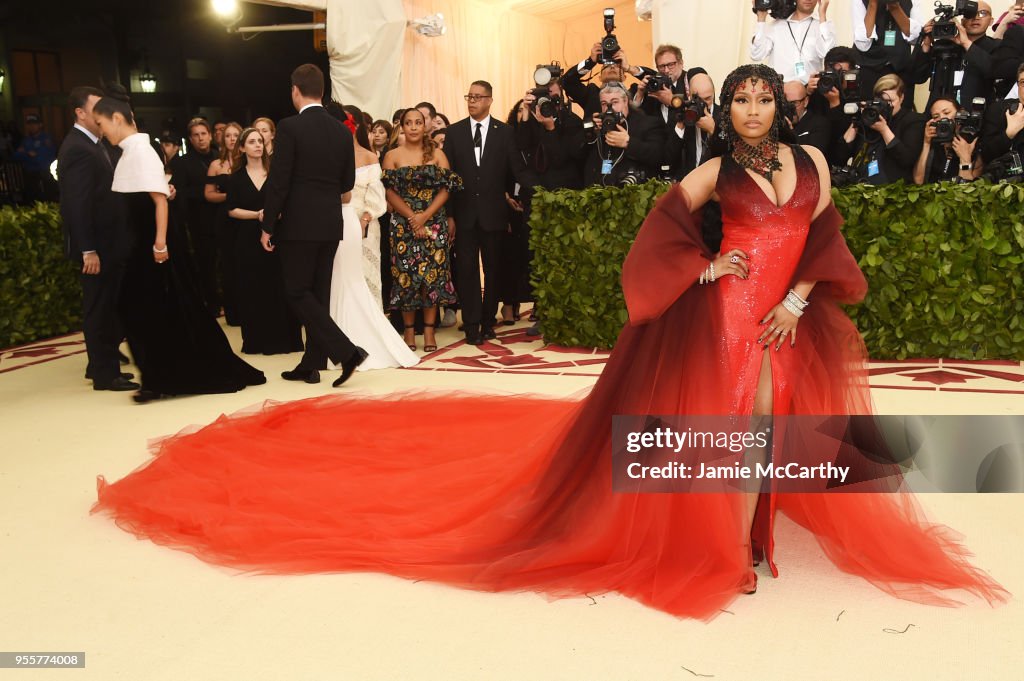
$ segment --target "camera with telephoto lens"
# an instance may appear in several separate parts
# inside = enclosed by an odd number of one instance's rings
[[[642,168],[629,167],[618,181],[618,186],[641,184],[647,181],[647,174]]]
[[[970,111],[964,109],[956,113],[955,119],[957,127],[957,133],[966,143],[971,143],[980,136],[983,119],[986,103],[986,99],[982,97],[973,98]]]
[[[935,129],[935,134],[933,140],[936,143],[951,143],[956,133],[956,127],[954,119],[945,118],[931,121],[928,124]]]
[[[754,0],[753,11],[755,14],[759,12],[768,12],[775,20],[782,20],[787,18],[795,12],[797,8],[797,4],[796,0]]]
[[[883,119],[889,121],[892,114],[892,106],[887,100],[881,99],[875,99],[865,104],[861,110],[861,119],[864,125],[868,127]]]
[[[935,17],[931,34],[933,47],[941,51],[954,46],[959,32],[959,27],[952,19],[957,16],[962,16],[967,19],[973,19],[978,13],[978,3],[974,0],[956,0],[954,5],[945,5],[937,2],[935,6]]]
[[[647,83],[647,90],[650,94],[666,88],[671,91],[672,87],[672,79],[668,76],[661,73],[649,76]]]
[[[601,60],[602,64],[606,65],[618,63],[615,56],[620,50],[620,46],[616,36],[613,33],[615,26],[614,20],[616,11],[612,8],[606,8],[604,11],[604,29],[606,33],[605,37],[601,41]]]
[[[672,122],[683,122],[685,126],[690,127],[696,126],[697,122],[707,114],[707,108],[705,103],[701,98],[696,95],[692,95],[690,99],[686,99],[683,95],[676,95],[671,98],[669,117]]]

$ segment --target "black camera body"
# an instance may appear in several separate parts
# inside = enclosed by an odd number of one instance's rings
[[[548,118],[555,118],[563,106],[563,100],[560,94],[552,96],[545,92],[542,96],[538,96],[534,104],[540,116]]]
[[[708,111],[705,103],[701,98],[696,95],[692,95],[690,99],[686,99],[683,95],[676,95],[671,100],[669,117],[674,122],[683,122],[685,126],[690,127],[696,126],[697,122],[706,115]]]
[[[831,183],[833,187],[840,188],[860,183],[864,180],[863,174],[857,169],[851,166],[845,166],[831,165],[830,169]]]
[[[945,118],[931,121],[928,124],[935,129],[935,135],[933,141],[936,143],[951,143],[956,135],[956,123],[953,119]]]
[[[647,86],[647,92],[652,93],[668,87],[670,91],[673,85],[670,77],[661,73],[650,76],[648,79]]]
[[[861,110],[861,120],[867,128],[883,119],[889,121],[892,115],[892,107],[890,103],[883,99],[874,99],[863,106]]]
[[[767,12],[776,20],[780,20],[785,19],[794,13],[797,8],[796,0],[754,0],[753,11],[755,14],[762,11]]]
[[[997,182],[1006,181],[1019,182],[1024,179],[1024,162],[1018,152],[1011,151],[1006,154],[990,162],[985,164],[985,171],[982,177],[991,182]]]
[[[860,100],[860,73],[858,69],[849,70],[837,69],[828,69],[819,74],[818,89],[823,92],[827,92],[837,88],[842,102],[855,102]]]
[[[601,41],[601,63],[605,65],[613,64],[617,63],[615,56],[621,49],[617,38],[613,33],[615,29],[614,19],[615,17],[615,10],[611,8],[604,9],[604,29],[606,33],[605,37]]]
[[[977,97],[972,100],[971,110],[963,109],[956,114],[955,120],[957,127],[957,133],[965,142],[970,143],[979,137],[982,127],[986,102],[985,98],[981,97]]]
[[[600,116],[602,134],[610,131],[615,130],[617,126],[625,123],[626,118],[622,113],[611,110],[603,112]]]
[[[962,16],[968,19],[974,18],[978,11],[978,3],[974,0],[956,0],[954,5],[935,4],[935,18],[932,29],[932,44],[938,53],[946,52],[955,47],[955,41],[960,29],[952,19],[957,16]]]

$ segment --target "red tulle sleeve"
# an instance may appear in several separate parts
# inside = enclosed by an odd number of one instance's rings
[[[826,209],[811,224],[803,253],[796,269],[792,284],[802,281],[818,282],[814,290],[815,297],[826,295],[840,303],[853,304],[861,301],[867,293],[867,282],[839,229],[843,222],[843,218],[831,202]]]
[[[633,325],[647,323],[660,316],[696,281],[712,256],[702,239],[698,217],[691,214],[688,198],[680,186],[675,185],[660,198],[643,223],[623,265],[622,272],[622,286],[630,321]]]

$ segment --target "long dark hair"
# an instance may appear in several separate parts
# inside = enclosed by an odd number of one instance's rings
[[[372,150],[363,112],[357,107],[353,105],[344,105],[342,109],[352,116],[354,124],[356,125],[356,131],[354,136],[360,145],[367,149]]]
[[[776,136],[779,142],[794,146],[797,142],[795,135],[785,119],[785,105],[786,99],[783,87],[783,78],[778,72],[763,64],[748,64],[739,67],[731,72],[725,80],[720,93],[720,115],[717,123],[718,131],[712,138],[708,151],[708,158],[724,155],[731,152],[740,136],[733,126],[731,118],[731,105],[736,91],[741,84],[749,80],[767,82],[776,103],[775,115],[769,135]]]
[[[250,127],[242,131],[236,143],[237,154],[232,160],[231,171],[235,172],[247,166],[247,155],[245,154],[244,147],[247,138],[254,134],[260,135],[262,140],[262,135],[256,128]],[[267,145],[264,139],[264,145],[261,160],[262,165],[265,171],[269,172],[271,158],[267,151]]]
[[[124,87],[116,83],[103,84],[104,96],[96,103],[93,109],[93,113],[112,119],[114,113],[120,114],[129,125],[133,125],[135,121],[128,94]]]

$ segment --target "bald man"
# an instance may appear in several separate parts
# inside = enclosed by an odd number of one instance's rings
[[[916,83],[923,83],[931,79],[930,86],[931,97],[953,97],[964,107],[970,107],[973,97],[1001,98],[1013,83],[1008,81],[1005,87],[1000,86],[1001,92],[993,92],[993,83],[997,73],[995,53],[1002,43],[986,34],[993,22],[992,9],[988,2],[978,1],[978,13],[970,18],[962,17],[954,21],[959,32],[952,43],[937,49],[931,36],[934,19],[927,22],[923,28],[924,39],[914,52],[911,70]]]
[[[671,166],[673,178],[680,179],[697,167],[706,156],[711,137],[715,133],[718,108],[713,81],[703,69],[694,69],[689,76],[689,88],[691,96],[704,103],[705,114],[692,125],[687,125],[683,120],[669,119],[669,129],[666,136],[666,163]]]
[[[789,81],[784,84],[784,92],[790,108],[790,121],[798,144],[813,146],[827,154],[830,143],[830,137],[831,127],[827,118],[808,109],[808,96],[806,86],[800,81]]]

